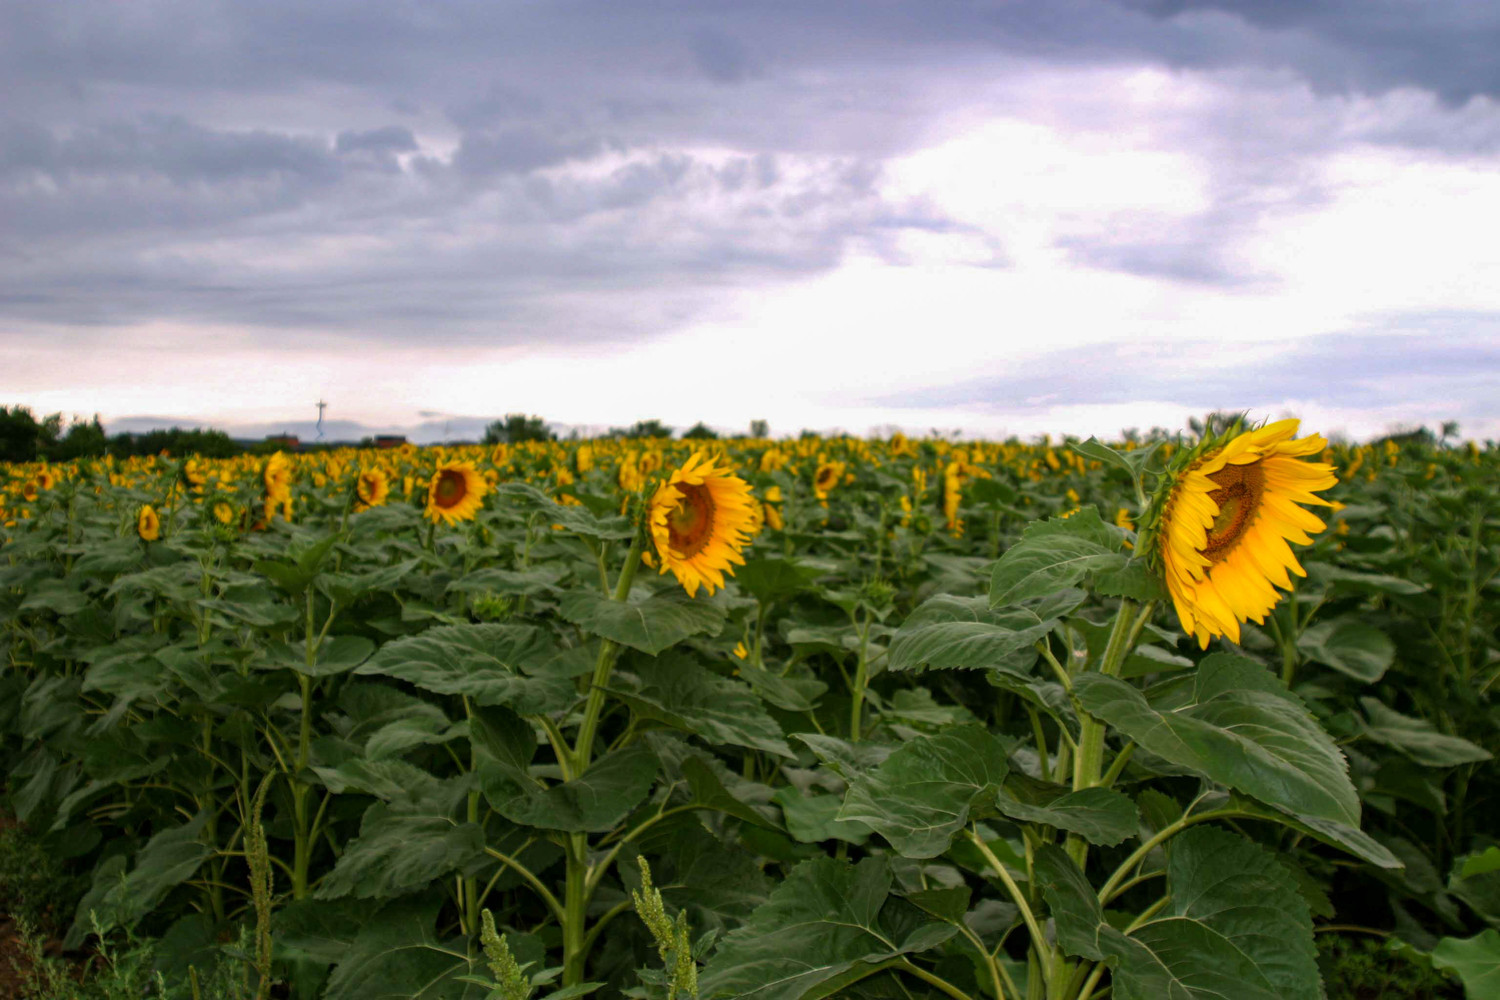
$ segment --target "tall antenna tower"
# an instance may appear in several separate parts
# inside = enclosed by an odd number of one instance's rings
[[[316,428],[318,440],[322,440],[324,436],[323,426],[324,412],[328,404],[321,400],[316,404],[318,411],[318,416]]]

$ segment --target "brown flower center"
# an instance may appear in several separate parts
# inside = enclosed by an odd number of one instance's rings
[[[467,486],[465,478],[462,473],[456,470],[449,469],[442,471],[439,475],[438,481],[433,493],[433,498],[436,505],[445,509],[454,507],[462,501],[467,493]]]
[[[1242,465],[1230,464],[1208,477],[1219,487],[1208,494],[1220,509],[1207,536],[1207,543],[1202,551],[1203,555],[1216,563],[1227,558],[1252,524],[1260,507],[1265,487],[1265,477],[1259,461]]]
[[[713,533],[716,510],[716,505],[710,491],[706,486],[678,483],[673,486],[682,493],[682,498],[667,518],[669,547],[683,558],[692,558],[704,549]]]

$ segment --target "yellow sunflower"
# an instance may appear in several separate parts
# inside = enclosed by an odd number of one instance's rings
[[[783,501],[783,496],[779,486],[772,486],[765,491],[762,508],[765,524],[773,530],[783,530],[784,522],[779,504]]]
[[[429,482],[426,507],[423,516],[434,522],[441,520],[450,525],[463,521],[473,519],[482,505],[482,499],[488,489],[486,484],[471,462],[447,461],[439,466]]]
[[[390,485],[387,476],[381,469],[373,468],[361,471],[356,481],[356,492],[361,510],[385,504],[390,492]]]
[[[1287,543],[1311,545],[1309,533],[1324,530],[1325,523],[1298,504],[1331,505],[1313,492],[1331,488],[1338,483],[1332,466],[1298,459],[1321,452],[1326,442],[1318,434],[1294,440],[1299,421],[1291,418],[1240,434],[1194,458],[1174,477],[1160,514],[1156,544],[1167,585],[1183,628],[1205,648],[1212,636],[1226,636],[1238,643],[1241,622],[1252,620],[1260,623],[1281,597],[1275,588],[1292,589],[1288,572],[1306,575]]]
[[[277,451],[267,461],[262,471],[262,478],[267,500],[271,503],[282,503],[290,498],[292,474],[291,463],[284,453]]]
[[[214,503],[212,507],[212,515],[220,524],[229,525],[234,521],[235,514],[233,506],[227,501],[220,500]]]
[[[660,573],[673,572],[691,598],[701,585],[710,596],[716,588],[724,586],[723,572],[733,573],[732,565],[745,563],[739,552],[748,544],[753,517],[750,487],[744,480],[697,451],[656,490],[649,505],[649,526],[660,561]]]
[[[839,485],[845,471],[845,464],[841,462],[822,462],[817,468],[814,479],[814,488],[816,497],[820,500],[825,500],[829,492]]]
[[[137,528],[140,538],[145,541],[154,541],[160,538],[160,520],[152,505],[143,505],[138,512]]]

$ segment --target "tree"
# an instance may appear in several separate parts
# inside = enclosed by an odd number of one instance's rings
[[[105,431],[96,413],[91,421],[76,420],[69,426],[65,435],[48,447],[46,457],[56,461],[67,461],[83,457],[102,457],[106,452],[108,443]]]
[[[548,428],[544,419],[535,415],[529,417],[522,413],[507,414],[503,420],[493,421],[487,425],[483,439],[483,444],[490,445],[502,443],[518,443],[524,441],[553,441],[556,436]]]
[[[34,461],[37,456],[38,435],[39,427],[30,410],[23,406],[8,407],[0,406],[0,461],[20,463]]]
[[[610,428],[609,437],[642,438],[654,438],[671,437],[672,428],[662,424],[658,419],[638,421],[629,428]]]
[[[169,429],[157,429],[138,434],[123,432],[109,439],[108,452],[118,458],[159,454],[163,452],[175,457],[194,455],[211,458],[226,458],[239,454],[242,450],[225,431],[199,428],[186,429],[175,427]]]
[[[683,439],[716,439],[719,437],[718,433],[700,421],[683,434]]]
[[[769,425],[767,421],[763,419],[751,420],[749,431],[749,436],[753,438],[763,439],[769,437]]]

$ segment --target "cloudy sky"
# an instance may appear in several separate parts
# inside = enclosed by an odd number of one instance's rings
[[[505,411],[600,427],[648,417],[736,429],[764,417],[775,431],[961,428],[972,434],[1096,433],[1168,425],[1217,407],[1302,416],[1309,428],[1366,437],[1393,425],[1459,420],[1466,436],[1500,437],[1500,8],[1490,0],[840,0],[757,2],[410,0],[0,0],[0,401],[101,416],[117,430],[168,419],[253,431],[305,425],[323,398],[335,433],[399,427],[460,436]]]

